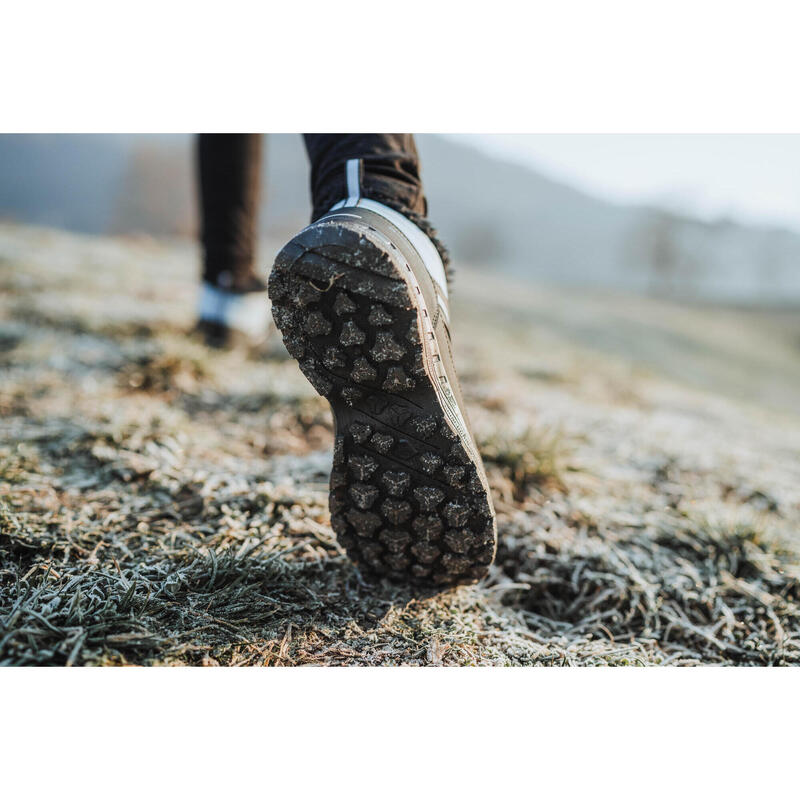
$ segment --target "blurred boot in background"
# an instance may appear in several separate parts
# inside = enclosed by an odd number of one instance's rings
[[[226,347],[241,341],[254,343],[265,334],[268,322],[268,306],[265,281],[256,274],[255,267],[262,153],[262,134],[200,134],[197,139],[197,159],[200,200],[203,266],[197,328],[209,346]]]

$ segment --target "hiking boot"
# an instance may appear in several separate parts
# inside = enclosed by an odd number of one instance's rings
[[[494,513],[483,465],[469,428],[451,354],[447,284],[441,257],[429,238],[400,213],[370,199],[343,201],[292,239],[278,254],[268,282],[273,314],[287,349],[318,393],[330,401],[335,423],[335,442],[330,487],[331,525],[351,558],[368,572],[407,582],[441,585],[471,582],[484,576],[497,548]]]
[[[224,290],[205,282],[201,286],[197,322],[194,330],[208,347],[223,349],[252,346],[260,342],[265,336],[268,325],[268,314],[263,293],[267,287],[260,280],[247,292],[235,292]]]

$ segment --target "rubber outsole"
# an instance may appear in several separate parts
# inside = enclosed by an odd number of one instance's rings
[[[306,228],[279,252],[268,283],[273,315],[287,349],[318,393],[329,401],[335,420],[335,443],[330,485],[331,523],[339,541],[353,561],[367,572],[405,582],[444,585],[471,582],[484,576],[494,556],[496,539],[490,498],[469,451],[446,418],[424,364],[419,302],[402,272],[410,271],[399,251],[373,228],[363,231],[345,223],[327,222]]]

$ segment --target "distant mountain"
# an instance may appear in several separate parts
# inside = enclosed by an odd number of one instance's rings
[[[422,136],[419,144],[432,219],[459,258],[552,283],[616,288],[684,298],[749,303],[800,303],[800,235],[790,231],[741,225],[726,221],[710,223],[653,207],[614,204],[553,181],[529,169],[488,157],[476,150],[436,136]]]
[[[505,162],[437,135],[418,136],[431,219],[450,246],[456,262],[528,277],[539,282],[617,288],[693,299],[756,303],[800,303],[800,236],[792,232],[723,222],[712,224],[651,207],[615,205],[549,179],[531,169]],[[193,192],[193,149],[188,135],[0,135],[0,217],[94,233],[142,232],[157,235],[192,235],[196,228],[196,202]],[[261,231],[271,239],[285,238],[309,219],[308,169],[300,135],[269,135],[266,160]]]

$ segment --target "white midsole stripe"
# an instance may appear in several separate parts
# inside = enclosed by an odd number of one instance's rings
[[[348,196],[347,205],[355,205],[359,202],[360,196],[360,161],[357,159],[351,159],[346,162],[346,179]]]

